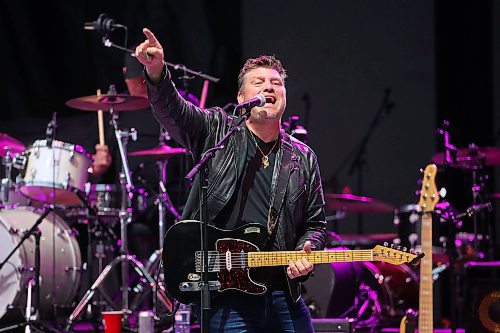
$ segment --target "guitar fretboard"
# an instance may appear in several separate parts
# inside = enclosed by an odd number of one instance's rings
[[[267,252],[252,252],[248,253],[248,267],[281,266],[288,265],[290,260],[295,261],[299,260],[304,257],[310,262],[314,264],[326,263],[343,262],[368,261],[373,261],[373,250],[340,250],[338,251],[313,251],[309,253],[305,253],[300,251],[289,251]]]
[[[432,217],[431,213],[425,213],[422,218],[421,240],[422,250],[425,253],[429,253],[421,261],[419,300],[420,303],[419,308],[419,332],[424,333],[433,333],[433,291],[432,268]]]

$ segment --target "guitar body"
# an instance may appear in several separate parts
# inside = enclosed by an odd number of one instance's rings
[[[218,264],[209,259],[209,281],[219,281],[221,285],[219,290],[211,292],[211,298],[225,291],[234,289],[251,294],[264,294],[267,289],[264,285],[251,280],[249,273],[249,267],[235,267],[239,265],[233,254],[259,251],[259,247],[264,245],[268,236],[267,231],[263,226],[256,224],[249,224],[233,230],[223,230],[210,225],[207,225],[208,251],[212,251],[209,258],[217,251],[219,257],[229,253],[233,253],[232,260],[234,266],[230,270],[222,269],[213,272],[211,268]],[[201,270],[196,270],[196,252],[201,250],[201,239],[200,234],[201,221],[182,221],[173,225],[166,234],[162,256],[166,289],[170,296],[185,304],[200,302],[200,290],[184,291],[180,289],[181,284],[187,282],[194,286],[201,281]],[[201,267],[201,260],[198,260],[198,267]]]

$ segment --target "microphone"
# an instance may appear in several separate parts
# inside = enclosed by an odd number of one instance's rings
[[[253,107],[258,106],[260,107],[265,105],[266,101],[266,99],[262,94],[258,94],[253,98],[249,100],[245,101],[240,104],[236,105],[235,110],[244,109],[248,111],[253,108]]]
[[[125,26],[120,24],[115,23],[113,19],[109,18],[107,14],[103,13],[101,14],[100,14],[97,20],[92,22],[86,22],[84,25],[84,30],[87,30],[96,31],[102,35],[106,35],[113,31],[114,31],[115,28],[122,28]]]

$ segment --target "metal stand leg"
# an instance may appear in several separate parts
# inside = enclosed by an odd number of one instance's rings
[[[96,290],[103,282],[114,267],[119,264],[128,263],[132,264],[136,272],[143,278],[147,280],[153,290],[153,304],[156,304],[156,284],[154,280],[144,267],[141,262],[135,259],[134,256],[128,255],[121,255],[115,258],[111,263],[107,265],[91,287],[85,294],[84,296],[70,316],[69,316],[67,324],[65,329],[70,330],[72,325],[74,321],[79,315],[93,296],[94,296]],[[128,312],[128,308],[124,310]]]

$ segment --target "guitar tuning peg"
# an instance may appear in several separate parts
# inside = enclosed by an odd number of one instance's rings
[[[386,248],[388,246],[388,242],[384,242],[383,244]]]
[[[424,173],[424,169],[422,168],[419,169],[419,170],[422,175]]]
[[[407,252],[407,247],[403,247],[403,251],[406,252]]]
[[[391,248],[394,249],[395,245],[393,244],[391,244]]]
[[[412,247],[409,252],[412,254],[414,254],[414,250]]]
[[[397,247],[397,250],[400,250],[401,248],[401,246],[399,244]]]

